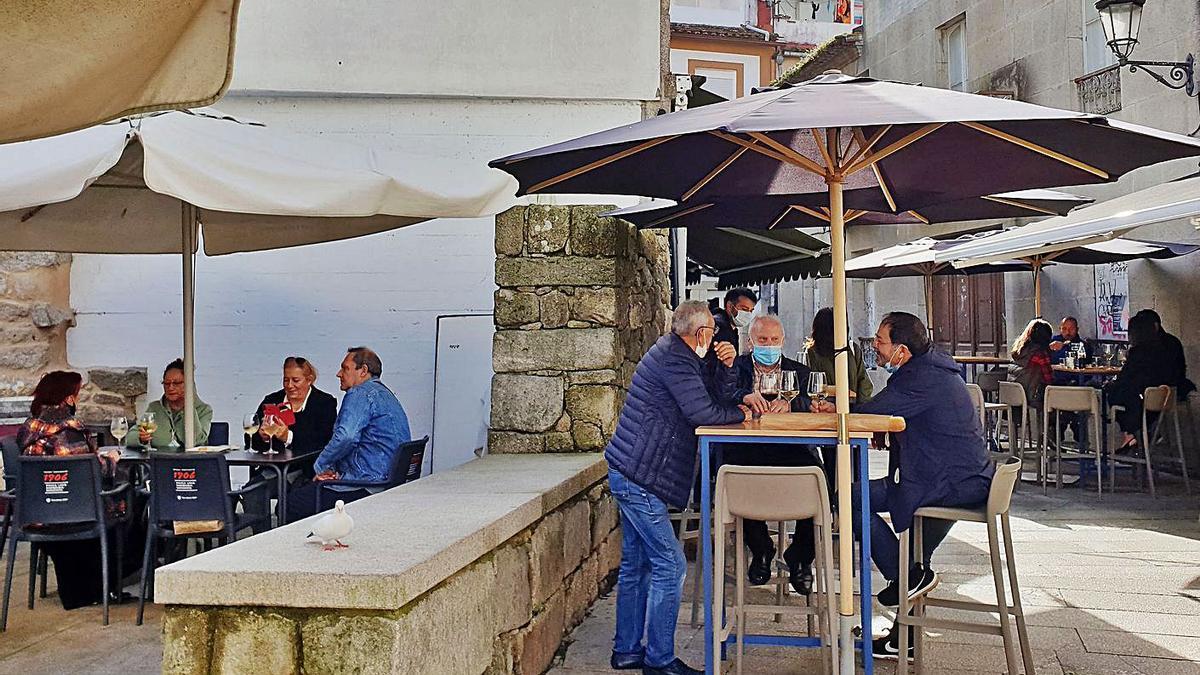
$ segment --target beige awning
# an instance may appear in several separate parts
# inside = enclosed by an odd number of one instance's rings
[[[34,139],[77,130],[128,115],[159,110],[192,108],[211,104],[223,95],[231,78],[238,0],[39,0],[35,2],[0,2],[0,143]]]

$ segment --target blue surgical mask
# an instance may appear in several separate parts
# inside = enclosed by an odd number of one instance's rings
[[[898,348],[894,349],[892,357],[886,362],[883,365],[884,370],[890,374],[894,374],[901,366],[892,363],[892,361],[898,353]]]
[[[758,364],[766,366],[773,366],[780,362],[782,354],[782,346],[773,346],[755,345],[752,349],[753,358]]]

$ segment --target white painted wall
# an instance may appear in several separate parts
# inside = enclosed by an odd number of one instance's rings
[[[672,0],[670,8],[670,18],[673,22],[720,26],[737,26],[747,23],[754,24],[754,0]]]
[[[496,3],[460,0],[432,4],[408,1],[356,3],[276,2],[244,3],[238,39],[237,87],[217,108],[280,128],[315,133],[377,147],[477,162],[641,119],[641,98],[656,97],[659,23],[648,3],[631,0],[559,3],[548,0]],[[396,232],[281,251],[197,259],[197,394],[214,407],[215,419],[237,423],[267,393],[279,388],[282,358],[296,354],[312,359],[321,371],[318,387],[337,393],[335,372],[347,346],[365,344],[378,350],[384,363],[384,378],[407,408],[414,436],[431,431],[436,315],[491,312],[494,288],[493,220],[485,219],[425,222]],[[150,369],[151,397],[158,397],[160,368],[182,353],[180,259],[169,256],[79,256],[73,265],[71,302],[79,317],[68,337],[68,357],[73,366],[144,365]],[[344,84],[352,92],[386,89],[390,95],[321,94]],[[454,96],[474,81],[489,97]],[[452,27],[426,8],[457,14],[462,21]],[[344,75],[328,60],[343,55]],[[569,58],[560,50],[565,40],[575,47]],[[433,90],[438,97],[410,95]]]

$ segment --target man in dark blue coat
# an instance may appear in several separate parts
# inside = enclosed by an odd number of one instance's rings
[[[685,507],[697,467],[696,427],[745,421],[752,416],[749,408],[728,403],[734,383],[731,367],[737,352],[729,343],[713,343],[714,322],[706,304],[697,300],[682,303],[673,313],[671,332],[660,338],[643,357],[636,368],[613,436],[606,449],[611,492],[620,510],[622,529],[622,556],[617,585],[616,627],[611,665],[615,669],[641,669],[645,675],[688,675],[699,673],[674,656],[674,635],[687,562],[668,515],[668,506]],[[712,348],[720,364],[715,375],[702,361]]]
[[[872,560],[890,584],[877,595],[884,606],[898,606],[899,565],[910,561],[899,561],[899,544],[897,534],[910,528],[915,510],[923,506],[976,507],[987,501],[993,470],[978,417],[956,364],[950,356],[933,349],[926,327],[915,315],[895,311],[885,316],[874,338],[879,364],[892,373],[886,387],[869,402],[855,406],[853,412],[895,415],[906,419],[906,430],[892,436],[887,477],[870,481],[871,522],[870,529]],[[922,558],[911,565],[909,598],[917,598],[936,587],[939,578],[928,566],[932,552],[948,533],[952,522],[933,520],[925,522]],[[888,636],[875,640],[875,656],[897,657],[898,633],[894,628]],[[883,511],[891,513],[892,527],[879,515]],[[859,503],[857,483],[853,502],[857,513]],[[861,519],[856,512],[854,519],[856,531]]]

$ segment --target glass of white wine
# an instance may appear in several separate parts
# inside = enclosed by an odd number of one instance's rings
[[[811,398],[815,398],[819,403],[824,403],[826,399],[826,381],[824,372],[811,372],[808,379],[808,392]]]
[[[274,448],[274,439],[276,434],[284,428],[282,420],[277,416],[273,414],[268,414],[263,417],[260,428],[268,434],[268,448],[264,454],[279,454]]]
[[[138,421],[138,427],[139,433],[143,433],[152,437],[158,428],[154,418],[154,413],[147,411],[142,414]],[[152,447],[152,438],[142,445],[146,448]]]
[[[114,416],[110,422],[110,431],[119,446],[123,446],[129,430],[128,421],[126,417],[122,416]]]
[[[782,381],[780,391],[780,397],[784,399],[788,404],[788,410],[790,411],[793,400],[798,397],[799,393],[798,382],[798,377],[796,371],[782,371],[781,375]]]
[[[243,416],[243,428],[245,436],[245,450],[251,450],[253,437],[258,431],[260,426],[259,421],[257,417],[257,413],[250,413]]]

